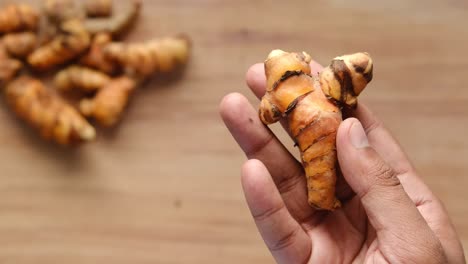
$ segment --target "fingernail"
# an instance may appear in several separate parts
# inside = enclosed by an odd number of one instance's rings
[[[354,147],[360,149],[360,148],[364,148],[369,146],[369,143],[367,137],[363,128],[360,122],[358,121],[354,121],[350,129],[349,135],[351,143]]]

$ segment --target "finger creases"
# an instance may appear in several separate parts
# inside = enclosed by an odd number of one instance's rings
[[[371,111],[366,105],[360,103],[355,110],[350,111],[350,114],[359,120],[364,128],[371,144],[377,153],[382,156],[385,160],[397,173],[401,174],[413,170],[411,163],[397,141],[385,127],[381,121]]]
[[[351,187],[360,198],[370,223],[376,229],[379,240],[387,246],[382,248],[382,253],[389,258],[408,254],[408,246],[415,249],[411,256],[416,258],[429,254],[428,250],[440,250],[440,243],[410,198],[400,182],[398,175],[380,156],[371,146],[363,146],[356,144],[355,139],[362,137],[352,133],[363,133],[365,138],[365,132],[358,120],[351,118],[344,121],[339,129],[337,137],[338,156],[342,172]],[[402,259],[394,259],[390,262],[400,262]],[[425,245],[419,248],[414,245]]]
[[[233,93],[226,96],[222,101],[220,107],[220,113],[226,125],[241,148],[249,159],[258,159],[263,163],[271,174],[273,180],[282,196],[287,207],[295,219],[299,221],[309,218],[315,211],[308,206],[307,199],[306,183],[302,166],[289,152],[267,127],[259,120],[258,113],[243,95],[237,93]]]
[[[303,263],[309,258],[311,247],[311,240],[295,219],[291,216],[266,167],[259,160],[249,160],[244,165],[242,169],[242,184],[247,202],[258,229],[270,251],[278,263]]]

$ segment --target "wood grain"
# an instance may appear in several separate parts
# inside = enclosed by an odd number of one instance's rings
[[[258,105],[243,81],[248,65],[263,60],[271,49],[306,50],[318,61],[326,65],[335,55],[361,50],[371,52],[375,62],[375,80],[361,97],[381,118],[402,144],[433,191],[443,200],[464,244],[468,248],[468,193],[465,189],[468,185],[468,88],[465,82],[468,71],[466,52],[468,45],[468,6],[465,1],[410,1],[398,0],[385,3],[374,1],[297,1],[148,0],[144,2],[143,14],[128,40],[139,40],[181,32],[188,32],[194,40],[193,56],[186,70],[181,76],[149,83],[136,94],[122,124],[113,131],[100,131],[99,140],[76,150],[62,149],[43,142],[13,116],[4,104],[0,103],[0,263],[272,263],[271,258],[256,230],[245,204],[239,181],[240,166],[246,160],[218,117],[217,106],[222,97],[229,92],[241,92]],[[274,128],[290,150],[296,152],[284,133]]]

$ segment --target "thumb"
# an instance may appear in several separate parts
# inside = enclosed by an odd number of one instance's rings
[[[397,174],[379,155],[370,145],[361,123],[356,118],[349,118],[340,125],[337,136],[338,157],[343,176],[359,198],[366,212],[369,221],[376,231],[382,246],[389,246],[388,250],[392,252],[397,256],[413,255],[413,257],[430,256],[435,247],[441,246],[426,222],[419,212],[417,208],[405,191],[398,178]],[[415,245],[420,245],[419,250],[415,250]],[[412,252],[408,253],[408,248],[412,248]]]

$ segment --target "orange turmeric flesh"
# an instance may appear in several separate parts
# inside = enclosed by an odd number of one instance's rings
[[[372,78],[372,61],[367,53],[358,53],[335,58],[330,66],[324,69],[318,78],[311,76],[310,62],[312,58],[306,53],[290,53],[279,50],[273,50],[265,62],[265,70],[267,82],[266,93],[261,100],[259,112],[260,118],[264,124],[270,124],[285,118],[287,122],[289,132],[299,149],[304,170],[307,181],[308,197],[309,204],[315,208],[325,210],[332,210],[341,206],[340,201],[336,198],[335,191],[338,167],[336,145],[336,134],[342,119],[341,108],[346,107],[354,107],[357,103],[356,98]]]

